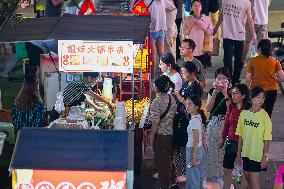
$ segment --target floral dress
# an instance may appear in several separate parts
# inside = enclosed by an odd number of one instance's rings
[[[38,100],[40,101],[37,101],[34,108],[28,111],[23,111],[18,108],[15,102],[13,105],[11,114],[12,120],[15,128],[15,132],[17,135],[17,132],[21,129],[25,127],[44,127],[44,124],[46,120],[46,114],[47,110],[42,101]]]
[[[209,177],[210,176],[217,176],[222,177],[223,175],[223,163],[224,151],[223,149],[219,149],[219,145],[221,142],[221,135],[222,129],[224,125],[225,117],[227,108],[226,105],[226,101],[224,100],[224,96],[221,92],[217,94],[213,108],[211,112],[210,113],[210,118],[209,122],[207,126],[206,140],[208,145],[207,166],[206,171]],[[209,95],[213,96],[212,95],[214,89],[213,88],[209,90]]]

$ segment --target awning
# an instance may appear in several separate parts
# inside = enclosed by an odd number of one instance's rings
[[[54,170],[93,170],[116,171],[133,170],[133,151],[134,147],[133,134],[127,131],[85,130],[61,129],[33,128],[25,128],[20,131],[18,136],[11,164],[12,169],[31,169]]]
[[[47,40],[51,39],[60,40],[81,40],[114,41],[125,40],[134,41],[135,44],[144,44],[146,36],[147,35],[150,22],[150,16],[104,16],[106,15],[95,16],[89,15],[91,16],[69,16],[54,18],[41,18],[25,19],[24,21],[13,23],[14,25],[6,24],[0,33],[0,42],[13,42],[18,41],[41,40]]]

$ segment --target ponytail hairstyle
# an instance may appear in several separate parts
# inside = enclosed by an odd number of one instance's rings
[[[170,67],[176,71],[176,72],[180,73],[180,67],[176,64],[175,59],[173,55],[174,54],[168,53],[165,54],[160,57],[160,59],[161,61],[169,67]]]
[[[190,95],[192,96],[189,96],[185,99],[188,99],[192,101],[194,105],[198,107],[198,113],[201,115],[202,123],[205,127],[206,123],[207,125],[206,118],[204,111],[201,109],[202,103],[201,98],[195,95]]]
[[[170,79],[168,76],[163,75],[161,76],[160,77],[156,79],[154,83],[157,88],[158,92],[164,93],[168,93],[171,87],[174,91],[175,85]]]
[[[258,44],[257,48],[258,48],[261,54],[262,55],[266,57],[267,59],[270,56],[272,56],[272,45],[270,40],[268,39],[262,39]]]
[[[235,88],[237,88],[242,95],[245,95],[245,98],[243,100],[243,105],[242,109],[246,110],[250,108],[251,107],[250,92],[248,87],[246,87],[248,86],[242,83],[238,83],[240,84],[236,84]]]

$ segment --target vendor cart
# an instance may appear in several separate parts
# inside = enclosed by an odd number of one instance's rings
[[[129,189],[133,189],[133,133],[125,131],[99,131],[48,129],[41,128],[27,128],[20,131],[15,148],[11,164],[11,169],[13,176],[13,189],[39,189],[44,188],[55,189],[97,189],[95,188]]]

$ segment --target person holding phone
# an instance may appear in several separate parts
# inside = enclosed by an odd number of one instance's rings
[[[222,130],[225,121],[225,117],[227,109],[227,105],[229,105],[230,99],[228,95],[229,93],[228,85],[229,83],[230,75],[225,67],[219,67],[215,72],[215,81],[213,84],[213,88],[210,89],[208,94],[207,107],[206,105],[207,110],[210,114],[209,121],[207,125],[207,129],[206,138],[208,146],[207,169],[207,176],[217,176],[222,177],[223,173],[222,161],[224,154],[224,150],[217,148],[221,142],[220,134]]]

